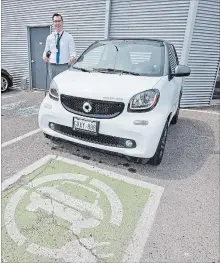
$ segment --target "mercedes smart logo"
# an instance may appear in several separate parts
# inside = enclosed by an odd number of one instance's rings
[[[87,113],[91,112],[92,108],[92,107],[89,102],[85,102],[83,105],[83,110],[86,114]]]

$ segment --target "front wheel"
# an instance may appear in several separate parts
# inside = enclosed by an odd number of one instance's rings
[[[177,124],[179,117],[180,106],[181,98],[182,95],[180,95],[178,106],[177,110],[170,123],[174,125],[175,124]]]
[[[169,123],[168,119],[163,130],[158,146],[156,151],[153,157],[149,159],[148,163],[154,166],[156,166],[160,164],[162,160],[164,154],[167,137],[169,124]]]

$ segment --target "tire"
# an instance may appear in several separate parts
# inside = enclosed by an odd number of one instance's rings
[[[177,124],[179,116],[179,106],[178,108],[175,115],[173,117],[171,121],[172,126],[173,125]]]
[[[2,75],[1,78],[1,92],[3,92],[7,91],[9,86],[9,82],[8,78],[4,75]]]
[[[180,96],[177,110],[170,123],[173,125],[177,124],[179,116],[180,107],[181,95]]]
[[[149,159],[145,158],[133,157],[129,156],[125,156],[125,157],[127,161],[136,163],[145,165],[146,164],[148,163]]]
[[[149,159],[148,164],[150,164],[154,166],[156,166],[160,164],[163,158],[166,142],[167,138],[169,123],[168,119],[164,127],[159,143],[156,151],[153,157]]]

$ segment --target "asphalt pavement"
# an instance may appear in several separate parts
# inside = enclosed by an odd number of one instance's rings
[[[162,189],[158,204],[154,206],[152,219],[146,230],[142,227],[142,236],[146,235],[143,248],[139,262],[194,262],[215,263],[219,262],[219,193],[220,156],[219,125],[220,118],[219,107],[201,109],[181,110],[179,120],[176,125],[170,126],[166,148],[163,160],[160,166],[156,167],[129,162],[123,157],[63,141],[52,142],[44,137],[38,129],[38,112],[40,104],[44,97],[44,93],[40,91],[33,92],[14,90],[2,94],[1,105],[2,120],[1,125],[2,134],[1,138],[2,150],[2,182],[6,181],[27,167],[48,155],[65,158],[85,165],[105,171],[116,174],[119,181],[121,175],[127,183],[134,179],[134,185],[149,185],[148,189]],[[143,211],[142,201],[130,204],[132,211]],[[10,245],[5,243],[2,238],[4,262],[11,262],[4,253]],[[64,256],[55,260],[55,255],[53,261],[35,261],[38,262],[67,262]],[[126,192],[114,190],[123,199]],[[38,229],[32,229],[32,236],[37,234]],[[19,181],[12,185],[19,189]],[[131,201],[128,194],[125,203]],[[111,262],[111,254],[108,259],[103,262]],[[139,251],[137,247],[133,254]],[[6,224],[3,216],[3,225]],[[119,239],[115,237],[115,243]],[[42,258],[45,258],[42,251]],[[23,175],[28,179],[28,175]],[[138,200],[142,200],[140,195]],[[3,208],[2,213],[6,213]],[[125,222],[129,217],[125,217]]]

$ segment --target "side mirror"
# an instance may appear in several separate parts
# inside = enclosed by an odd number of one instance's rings
[[[177,65],[176,69],[175,67],[175,73],[171,75],[173,76],[178,77],[180,77],[189,76],[191,72],[190,68],[188,66],[182,65]]]

